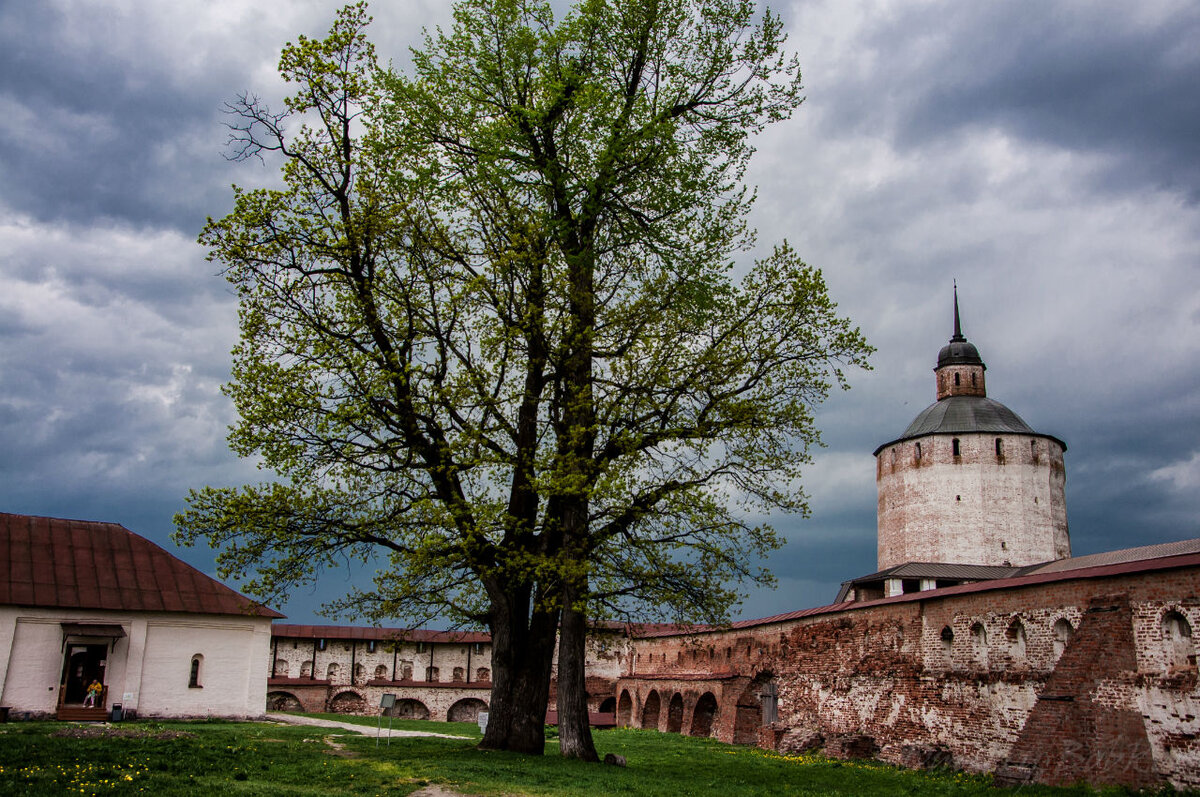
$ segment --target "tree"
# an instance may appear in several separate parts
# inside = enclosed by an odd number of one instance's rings
[[[582,675],[588,620],[655,613],[675,619],[721,620],[738,597],[737,583],[771,579],[755,562],[779,544],[771,528],[744,520],[747,510],[806,510],[797,476],[818,438],[811,411],[869,350],[858,331],[836,313],[820,276],[783,243],[737,278],[732,257],[754,243],[745,219],[754,195],[741,185],[753,132],[788,115],[800,103],[799,69],[784,54],[780,19],[727,0],[583,2],[559,22],[545,2],[463,0],[450,31],[427,37],[409,76],[378,70],[364,32],[364,6],[343,9],[325,41],[300,40],[284,49],[280,72],[300,88],[281,115],[244,96],[233,107],[235,153],[244,157],[272,150],[284,157],[284,189],[238,191],[233,213],[207,225],[200,238],[240,292],[242,333],[228,390],[240,414],[230,442],[239,454],[257,457],[278,478],[264,485],[194,491],[177,522],[177,539],[221,545],[219,564],[225,575],[259,574],[247,589],[264,598],[310,579],[339,556],[388,556],[371,589],[357,590],[332,608],[372,618],[445,616],[488,625],[493,635],[493,692],[484,747],[540,752],[556,636],[558,632],[560,736],[564,754],[594,759]],[[292,137],[283,128],[290,114],[311,120]]]

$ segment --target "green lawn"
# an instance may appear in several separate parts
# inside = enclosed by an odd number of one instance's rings
[[[572,763],[558,758],[553,741],[542,758],[474,750],[479,734],[475,725],[396,720],[392,726],[470,735],[472,739],[396,738],[378,748],[373,738],[321,728],[253,723],[195,722],[128,722],[109,728],[49,722],[0,724],[0,794],[308,795],[407,794],[431,782],[471,795],[671,795],[970,795],[1046,795],[1091,794],[1090,790],[1026,788],[1012,791],[992,789],[987,778],[959,774],[907,772],[876,763],[841,763],[810,756],[787,758],[753,749],[629,728],[595,733],[598,750],[627,756],[628,768]],[[376,719],[355,719],[374,728]]]

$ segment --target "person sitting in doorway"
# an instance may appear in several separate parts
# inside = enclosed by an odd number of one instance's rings
[[[85,699],[83,705],[85,707],[96,707],[96,702],[100,695],[103,688],[99,680],[94,679],[91,684],[87,687]]]

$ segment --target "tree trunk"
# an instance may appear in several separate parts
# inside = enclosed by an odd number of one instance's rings
[[[493,606],[491,623],[492,641],[492,687],[487,728],[479,749],[504,750],[536,755],[544,754],[545,736],[545,716],[548,703],[558,613],[534,610],[530,615],[528,597],[524,600],[507,601],[504,606]]]
[[[557,697],[560,749],[562,756],[592,762],[599,761],[591,735],[588,711],[585,670],[587,631],[586,616],[582,608],[575,604],[579,590],[571,587],[564,589],[564,602],[560,627],[558,664]]]

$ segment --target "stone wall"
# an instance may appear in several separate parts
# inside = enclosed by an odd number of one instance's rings
[[[649,636],[634,640],[631,668],[617,684],[620,724],[713,736],[727,742],[754,743],[790,752],[815,747],[839,757],[871,756],[906,766],[941,764],[978,772],[993,771],[1006,782],[1156,784],[1166,780],[1178,787],[1200,787],[1200,697],[1191,632],[1200,618],[1200,561],[1185,568],[1092,577],[1025,578],[908,595],[871,604],[802,612],[779,622],[746,623],[722,632]]]
[[[1025,566],[1070,556],[1065,500],[1065,475],[1062,446],[1052,438],[1035,435],[988,433],[965,433],[957,435],[931,435],[888,445],[877,453],[878,521],[878,569],[911,562],[951,562],[968,564]],[[953,454],[956,440],[959,454]]]

